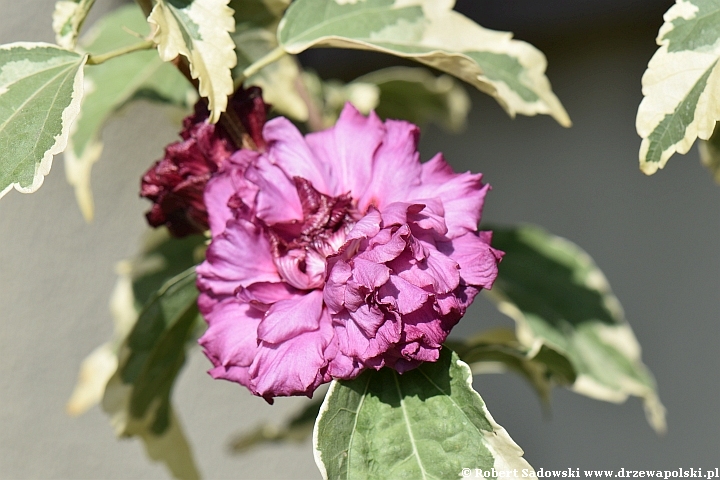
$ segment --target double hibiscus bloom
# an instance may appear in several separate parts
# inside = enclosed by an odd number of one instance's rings
[[[204,229],[205,220],[213,237],[204,262],[197,268],[200,310],[209,325],[200,342],[213,365],[210,375],[240,383],[270,401],[274,396],[311,395],[318,386],[333,379],[352,379],[367,368],[391,367],[402,373],[424,362],[437,360],[442,344],[481,288],[492,286],[502,254],[490,246],[490,233],[476,230],[489,186],[481,184],[481,174],[455,174],[440,154],[421,164],[417,150],[419,128],[407,122],[390,120],[383,122],[373,113],[366,117],[347,104],[334,128],[303,136],[291,122],[280,116],[249,132],[261,150],[242,149],[232,152],[218,128],[194,117],[185,124],[184,141],[168,147],[166,155],[143,179],[143,195],[157,202],[147,216],[153,225],[166,224],[176,233],[184,234]],[[264,117],[265,105],[256,101],[250,105]]]

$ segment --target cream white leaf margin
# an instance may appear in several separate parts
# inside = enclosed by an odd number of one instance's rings
[[[427,362],[413,371],[400,375],[387,368],[378,372],[368,371],[353,380],[332,382],[318,413],[313,430],[313,455],[323,479],[376,478],[450,478],[465,476],[468,470],[494,468],[499,476],[535,476],[534,470],[523,457],[524,452],[512,439],[504,428],[496,423],[478,392],[473,389],[471,368],[454,353],[445,347],[436,362]],[[438,445],[438,438],[432,438],[439,424],[447,425],[461,442],[452,447]],[[422,398],[416,394],[418,390],[439,393]],[[417,463],[419,468],[405,468],[411,463]],[[405,456],[412,446],[412,457]],[[447,476],[448,472],[454,470],[455,475]]]
[[[199,92],[201,96],[208,98],[211,122],[217,122],[221,113],[225,111],[228,97],[234,90],[231,72],[237,61],[234,50],[235,46],[230,34],[236,28],[232,9],[228,7],[229,0],[187,0],[181,3],[164,0],[157,0],[148,20],[152,28],[152,39],[157,44],[160,57],[165,61],[172,61],[180,54],[189,60],[191,76],[199,80]]]
[[[84,80],[84,95],[81,105],[81,112],[72,127],[67,147],[64,153],[65,171],[68,183],[74,187],[77,202],[86,221],[92,221],[94,214],[94,202],[90,183],[92,166],[100,159],[103,148],[101,133],[107,119],[138,96],[143,91],[152,93],[152,99],[183,107],[193,104],[197,99],[194,89],[176,67],[164,62],[154,51],[142,51],[126,55],[101,64],[87,67]],[[79,46],[89,52],[108,52],[134,44],[138,40],[127,32],[148,33],[147,19],[136,5],[130,4],[115,10],[98,21],[79,41]]]
[[[329,47],[373,50],[411,59],[456,76],[495,98],[513,118],[517,113],[526,115],[551,114],[563,127],[571,124],[569,117],[552,90],[545,73],[547,63],[544,55],[530,44],[512,39],[512,34],[485,29],[461,14],[452,10],[454,0],[370,0],[356,1],[296,0],[289,7],[278,28],[278,41],[288,53],[297,54],[311,47]]]
[[[644,98],[639,107],[636,122],[637,133],[643,138],[640,150],[640,169],[649,175],[664,167],[670,157],[675,153],[687,153],[697,138],[708,140],[712,134],[716,121],[720,119],[720,71],[717,67],[720,59],[720,0],[679,0],[664,15],[664,23],[659,32],[657,42],[660,47],[650,61],[642,80]]]
[[[500,311],[516,321],[517,339],[531,352],[539,352],[543,345],[566,357],[575,370],[577,377],[571,388],[575,392],[600,400],[617,403],[624,402],[630,395],[642,398],[648,423],[659,433],[666,431],[665,410],[659,399],[654,378],[641,360],[641,348],[624,314],[621,304],[612,291],[606,278],[590,256],[576,244],[531,225],[526,225],[515,229],[493,228],[493,246],[506,252],[493,288],[485,291]]]
[[[42,185],[44,178],[50,171],[53,157],[66,148],[71,125],[78,116],[83,92],[83,68],[88,56],[64,50],[52,44],[19,42],[0,46],[0,198],[13,188],[23,193],[32,193]]]
[[[52,26],[56,36],[56,42],[62,47],[69,49],[74,49],[77,41],[80,29],[86,18],[88,13],[96,0],[60,0],[56,3],[52,18]]]

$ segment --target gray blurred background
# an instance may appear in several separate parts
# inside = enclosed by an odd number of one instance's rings
[[[545,51],[549,61],[548,77],[575,124],[566,130],[547,117],[509,119],[492,99],[472,93],[474,107],[465,133],[454,137],[432,128],[424,129],[421,149],[424,160],[441,150],[457,169],[481,171],[494,188],[486,203],[484,221],[500,224],[536,223],[579,244],[594,257],[619,297],[643,349],[643,359],[656,376],[668,416],[668,434],[658,438],[646,423],[640,401],[633,399],[622,405],[597,402],[560,389],[554,392],[551,415],[545,415],[532,389],[517,376],[481,376],[474,382],[495,418],[524,450],[534,468],[638,469],[709,468],[720,466],[720,359],[718,352],[720,301],[720,188],[699,163],[697,151],[671,159],[666,169],[649,178],[638,172],[634,116],[641,97],[639,80],[655,47],[654,39],[670,1],[460,0],[457,8],[487,27],[511,31]],[[140,175],[178,133],[167,112],[147,104],[136,104],[110,123],[104,133],[105,153],[93,171],[93,188],[96,194],[96,221],[88,225],[81,219],[59,157],[41,189],[31,196],[10,192],[0,203],[0,479],[85,478],[168,478],[164,468],[147,460],[139,441],[117,441],[104,414],[97,407],[77,419],[63,412],[82,359],[112,333],[107,301],[115,280],[113,265],[136,252],[148,204],[137,197]],[[173,395],[205,478],[318,479],[309,442],[262,447],[237,457],[228,453],[230,438],[265,421],[277,422],[303,405],[296,399],[281,399],[272,407],[234,384],[209,379],[208,363],[198,350],[191,357]],[[52,0],[0,1],[0,41],[51,41]],[[392,61],[385,56],[317,50],[302,57],[325,77],[349,78]],[[511,325],[482,298],[455,331],[462,335],[493,325]],[[93,17],[121,2],[98,1]]]

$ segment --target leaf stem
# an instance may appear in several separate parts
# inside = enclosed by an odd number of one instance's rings
[[[98,65],[116,57],[141,50],[148,50],[155,47],[155,42],[148,40],[136,44],[124,47],[118,49],[104,54],[96,55],[90,55],[87,61],[87,65]]]
[[[237,79],[236,84],[242,83],[246,79],[258,73],[261,69],[282,58],[286,53],[284,49],[280,46],[278,46],[243,70],[243,71],[239,78]]]

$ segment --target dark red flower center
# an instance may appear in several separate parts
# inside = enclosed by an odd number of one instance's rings
[[[309,180],[299,177],[293,177],[295,185],[301,203],[303,215],[302,221],[285,222],[266,226],[266,232],[276,264],[280,273],[286,281],[297,288],[306,289],[318,288],[324,284],[325,268],[325,258],[336,252],[344,242],[347,234],[354,224],[352,199],[348,194],[332,197],[318,192]]]

